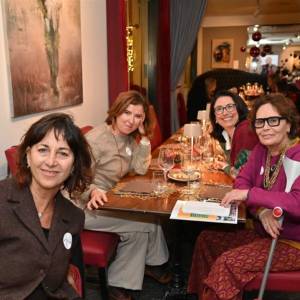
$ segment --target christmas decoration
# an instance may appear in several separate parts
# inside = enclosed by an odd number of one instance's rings
[[[250,54],[252,57],[256,57],[259,56],[260,52],[260,49],[258,47],[254,46],[250,48]]]
[[[258,31],[254,32],[252,35],[252,39],[257,42],[258,41],[262,38],[262,34]]]

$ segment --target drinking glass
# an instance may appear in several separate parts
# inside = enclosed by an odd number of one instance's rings
[[[175,155],[173,150],[172,149],[163,147],[164,148],[160,148],[159,153],[158,160],[158,164],[163,171],[164,173],[164,177],[166,183],[167,181],[167,172],[173,168],[174,166],[174,161]]]
[[[192,151],[185,151],[182,153],[181,160],[181,170],[188,176],[187,185],[187,190],[184,192],[187,194],[191,194],[192,192],[190,186],[190,182],[193,175],[194,175],[198,168],[198,161],[195,156],[194,156]]]
[[[161,171],[153,171],[152,176],[152,185],[154,194],[158,196],[165,192],[167,188],[166,183],[164,177],[164,173]]]

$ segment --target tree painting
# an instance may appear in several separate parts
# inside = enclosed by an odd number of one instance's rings
[[[6,0],[6,16],[11,78],[13,99],[13,113],[15,117],[82,103],[82,78],[81,55],[80,16],[80,0]]]

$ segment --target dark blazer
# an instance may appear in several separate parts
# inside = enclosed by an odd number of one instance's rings
[[[47,240],[41,227],[36,208],[29,188],[19,189],[13,179],[9,179],[0,182],[0,300],[17,300],[26,298],[29,295],[41,284],[49,297],[56,299],[76,299],[78,296],[72,287],[68,284],[66,280],[71,254],[71,250],[75,246],[73,242],[71,249],[66,249],[63,239],[66,233],[70,233],[72,237],[79,234],[83,227],[84,223],[84,215],[83,211],[76,207],[59,193],[56,198],[55,209],[48,239]]]

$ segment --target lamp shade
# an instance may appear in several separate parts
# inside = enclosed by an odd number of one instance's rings
[[[200,120],[207,120],[207,115],[206,110],[199,110],[197,115],[197,119]]]
[[[196,124],[192,123],[193,124],[185,124],[184,127],[184,135],[188,137],[197,137],[201,135],[201,128],[200,124]]]

